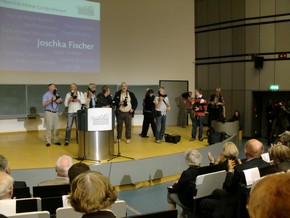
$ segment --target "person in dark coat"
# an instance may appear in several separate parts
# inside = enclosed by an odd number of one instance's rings
[[[123,123],[125,123],[126,133],[125,131],[126,143],[130,143],[131,141],[131,120],[134,115],[136,109],[138,105],[138,101],[134,93],[129,91],[126,82],[122,82],[121,86],[121,90],[117,91],[116,93],[113,100],[115,103],[116,108],[117,128],[117,142],[121,142],[122,135]]]
[[[141,137],[148,138],[149,136],[147,135],[150,123],[151,125],[152,131],[155,138],[156,130],[156,124],[154,115],[155,107],[154,98],[155,100],[154,92],[152,89],[148,89],[145,95],[145,97],[143,101],[143,113],[144,117],[142,127],[142,131],[140,135]]]
[[[194,201],[193,196],[195,189],[195,181],[198,174],[198,169],[200,166],[201,161],[202,157],[200,153],[196,150],[195,150],[190,149],[185,152],[185,159],[189,165],[188,169],[182,172],[181,176],[178,181],[168,188],[168,193],[167,197],[168,205],[169,209],[176,209],[176,205],[180,205],[179,206],[184,209],[180,215],[180,217],[184,217],[184,210],[191,210],[193,209]]]

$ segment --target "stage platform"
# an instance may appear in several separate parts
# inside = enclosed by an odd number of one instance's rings
[[[97,171],[108,177],[113,186],[121,186],[140,183],[146,181],[150,183],[156,181],[161,181],[161,179],[178,175],[188,167],[185,162],[184,153],[187,149],[198,149],[202,155],[202,166],[210,164],[207,157],[208,150],[217,157],[222,150],[222,144],[223,142],[208,146],[207,139],[201,142],[197,140],[192,142],[190,141],[191,133],[191,127],[182,128],[175,126],[168,126],[166,133],[181,135],[181,141],[176,144],[164,142],[160,144],[156,144],[150,129],[149,138],[144,138],[140,137],[141,127],[132,127],[132,139],[130,144],[126,144],[124,139],[120,144],[121,155],[133,158],[133,160],[126,158],[118,157],[110,161],[106,159],[100,162],[89,160],[82,161],[89,165],[91,170]],[[78,156],[78,145],[75,140],[75,134],[72,134],[72,139],[69,146],[63,146],[52,145],[48,147],[45,146],[45,131],[33,132],[0,134],[0,153],[8,158],[11,168],[11,174],[14,179],[18,181],[25,181],[29,187],[37,186],[39,182],[49,179],[55,178],[55,162],[58,157],[65,154],[73,157],[76,164]],[[226,140],[229,141],[238,142],[238,136],[235,134]],[[60,138],[63,142],[65,131],[61,129],[60,134]],[[115,153],[117,153],[117,142],[115,145]]]
[[[0,154],[4,155],[10,162],[10,166],[12,170],[21,169],[46,168],[50,168],[55,166],[55,162],[58,157],[65,154],[73,157],[75,162],[78,162],[78,144],[76,144],[75,135],[75,131],[72,131],[71,143],[67,146],[64,146],[64,142],[65,130],[60,130],[60,140],[63,145],[59,146],[53,144],[49,147],[45,147],[45,132],[43,131],[10,133],[4,133],[0,134]],[[181,135],[181,140],[179,143],[175,144],[163,142],[160,144],[155,143],[151,130],[148,132],[149,138],[144,138],[140,137],[141,127],[132,127],[132,138],[130,144],[126,144],[125,140],[121,140],[120,147],[121,155],[131,157],[137,160],[147,158],[179,153],[184,151],[189,148],[197,149],[202,147],[207,146],[207,140],[190,142],[189,140],[191,136],[191,126],[184,128],[176,126],[168,126],[165,133],[173,134],[177,134]],[[126,161],[126,158],[119,157],[110,161],[113,162]],[[84,163],[91,164],[95,164],[95,161],[85,160]],[[117,142],[114,146],[115,154],[117,154]],[[101,163],[107,163],[107,160],[101,160]]]

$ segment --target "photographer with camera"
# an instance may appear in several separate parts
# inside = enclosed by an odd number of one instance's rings
[[[203,125],[205,116],[205,112],[207,108],[207,103],[205,99],[203,98],[201,89],[196,89],[195,92],[195,99],[194,99],[192,107],[195,114],[192,125],[192,132],[190,141],[196,141],[197,127],[199,127],[199,131],[198,136],[199,141],[202,141],[203,139],[202,135],[203,133]]]
[[[55,84],[49,84],[48,87],[48,91],[43,95],[42,100],[42,104],[45,109],[45,113],[46,131],[46,147],[50,146],[51,142],[51,132],[53,129],[54,144],[58,145],[62,145],[59,141],[58,124],[59,120],[58,113],[59,105],[62,104],[62,100],[58,94],[57,95],[57,90],[55,86]]]
[[[90,83],[88,87],[88,91],[84,93],[86,100],[85,99],[86,108],[95,108],[97,103],[97,98],[95,94],[96,92],[96,88],[97,90],[96,84],[92,83]]]
[[[114,106],[111,104],[113,104],[112,97],[110,93],[110,90],[108,86],[104,85],[102,88],[102,92],[97,95],[97,100],[96,107],[100,108],[101,107],[110,107]]]
[[[166,115],[167,111],[170,111],[171,107],[169,103],[169,99],[167,95],[166,93],[165,95],[165,88],[163,87],[159,87],[158,96],[156,96],[154,101],[155,105],[155,108],[158,115],[156,117],[156,133],[155,140],[156,138],[156,143],[160,143],[164,136],[166,127]]]
[[[214,120],[225,122],[226,118],[225,117],[225,104],[224,99],[221,93],[221,88],[217,87],[215,90],[215,94],[212,94],[210,97],[208,107],[209,116],[208,117],[208,125],[210,128],[211,124],[211,121]]]
[[[134,115],[136,109],[138,105],[138,102],[135,96],[135,94],[129,91],[126,82],[122,82],[121,86],[121,90],[117,91],[115,95],[113,101],[115,102],[116,108],[117,128],[117,141],[120,142],[122,137],[122,134],[123,122],[125,123],[126,133],[125,131],[126,143],[130,143],[131,139],[131,119]]]
[[[186,92],[182,94],[182,98],[184,102],[184,108],[183,112],[181,116],[182,116],[182,122],[181,122],[183,129],[186,125],[187,126],[188,115],[189,113],[192,122],[193,124],[194,115],[194,111],[192,109],[192,102],[194,102],[194,97],[192,97],[192,92],[190,91],[188,92]]]
[[[71,83],[70,86],[70,92],[67,93],[66,96],[64,103],[65,107],[68,107],[68,114],[66,131],[65,138],[65,146],[68,146],[71,134],[71,130],[73,125],[74,120],[77,128],[77,111],[81,109],[83,103],[84,105],[85,103],[85,98],[83,93],[77,90],[77,86],[76,83]],[[76,131],[76,139],[78,143],[78,131]]]

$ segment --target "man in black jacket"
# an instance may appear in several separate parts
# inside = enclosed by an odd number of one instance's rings
[[[117,128],[117,139],[119,143],[121,141],[122,133],[123,122],[125,123],[126,133],[125,131],[126,143],[130,143],[131,139],[131,119],[134,115],[136,109],[138,105],[138,102],[135,96],[135,94],[129,91],[126,82],[122,82],[121,86],[121,90],[117,91],[115,95],[113,101],[115,102],[116,108]]]

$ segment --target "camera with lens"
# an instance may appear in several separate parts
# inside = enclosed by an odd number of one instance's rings
[[[54,89],[53,94],[56,98],[56,100],[60,98],[60,97],[57,93],[57,89]]]
[[[167,94],[162,95],[158,90],[158,95],[159,97],[163,97],[163,98],[167,97]]]
[[[88,86],[88,91],[94,93],[97,91],[93,90],[89,87]]]
[[[123,106],[126,107],[128,106],[128,97],[125,97],[124,101],[123,102]]]
[[[232,160],[236,160],[236,157],[232,155],[230,155],[226,157],[227,159]]]
[[[75,92],[71,91],[71,96],[73,99],[77,99],[77,95],[74,95],[74,93]]]
[[[182,97],[185,99],[189,98],[190,96],[189,97],[189,92],[184,92],[186,93],[182,93]]]

